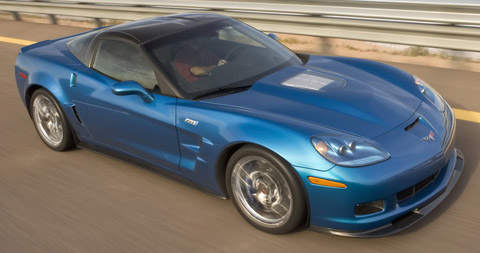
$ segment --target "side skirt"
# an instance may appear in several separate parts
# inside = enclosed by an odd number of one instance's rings
[[[228,197],[221,195],[210,190],[197,184],[182,177],[178,174],[174,173],[158,167],[134,157],[124,154],[119,153],[105,148],[103,148],[83,142],[81,142],[76,145],[80,148],[86,149],[119,160],[123,161],[140,168],[154,173],[161,176],[171,179],[184,184],[188,186],[201,191],[215,197],[226,200],[229,199]]]

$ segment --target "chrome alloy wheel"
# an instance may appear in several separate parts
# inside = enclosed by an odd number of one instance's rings
[[[240,207],[257,223],[272,228],[281,226],[288,221],[292,214],[293,204],[291,191],[286,180],[279,170],[275,166],[265,159],[257,156],[246,156],[237,161],[233,169],[231,177],[233,194],[236,200],[240,203]]]
[[[40,135],[44,141],[48,144],[53,147],[57,147],[61,145],[63,139],[64,133],[63,126],[60,114],[55,105],[49,98],[43,95],[39,95],[34,98],[33,105],[33,112],[32,114],[35,125]]]

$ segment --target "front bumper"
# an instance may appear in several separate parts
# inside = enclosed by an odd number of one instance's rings
[[[450,193],[456,184],[462,172],[464,165],[464,156],[457,148],[452,153],[452,157],[446,169],[446,172],[448,176],[444,177],[440,185],[440,189],[435,195],[420,206],[406,213],[387,224],[379,227],[363,231],[347,231],[324,228],[313,226],[311,226],[311,229],[316,231],[325,232],[336,235],[351,237],[378,237],[391,235],[399,232],[411,226],[429,213],[443,201]]]
[[[455,119],[453,113],[447,103],[445,112],[440,114],[437,109],[423,102],[416,113],[407,121],[387,133],[373,139],[392,155],[389,159],[383,162],[367,166],[355,168],[348,168],[336,166],[327,171],[321,171],[309,168],[294,166],[303,182],[309,203],[309,221],[311,229],[324,231],[332,234],[355,237],[375,237],[384,236],[396,233],[410,226],[434,209],[449,193],[457,182],[464,165],[464,158],[461,152],[455,148]],[[346,188],[327,187],[313,184],[308,181],[309,176],[330,180],[345,184]],[[435,139],[423,139],[429,131],[435,131]],[[373,204],[378,205],[372,210],[364,211],[363,207]]]

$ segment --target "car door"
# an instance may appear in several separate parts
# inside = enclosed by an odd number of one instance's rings
[[[180,157],[175,121],[176,98],[165,96],[151,92],[158,83],[151,63],[147,56],[139,46],[125,41],[109,40],[102,40],[97,41],[96,51],[91,68],[87,68],[77,73],[73,103],[75,104],[79,120],[88,133],[80,138],[95,145],[109,149],[169,170],[174,172],[178,172]],[[112,93],[112,86],[125,80],[132,80],[137,82],[145,88],[153,98],[153,102],[145,102],[139,95],[130,95],[120,96]]]

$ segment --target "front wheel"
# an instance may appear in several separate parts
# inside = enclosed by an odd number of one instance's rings
[[[227,171],[226,175],[228,192],[233,201],[235,206],[240,213],[250,224],[263,231],[275,234],[289,233],[306,220],[306,203],[304,191],[299,182],[290,165],[289,165],[276,155],[268,151],[258,147],[249,145],[237,151],[231,158],[227,166]]]
[[[74,142],[72,134],[66,118],[61,108],[55,98],[49,92],[44,89],[39,89],[34,92],[30,101],[31,115],[33,121],[36,129],[43,142],[50,148],[57,151],[62,151],[70,149],[74,146]]]

